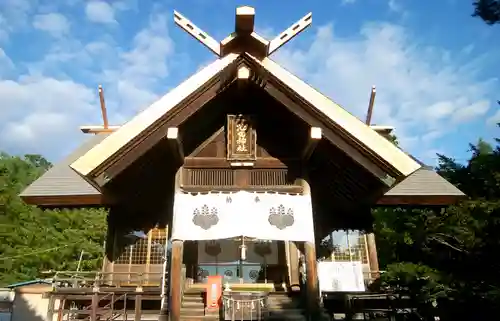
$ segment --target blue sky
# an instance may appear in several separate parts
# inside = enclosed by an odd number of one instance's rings
[[[256,7],[256,26],[258,33],[270,39],[307,13],[313,11],[313,26],[278,51],[273,58],[359,117],[364,118],[372,85],[377,85],[377,96],[374,114],[374,124],[394,126],[404,148],[430,164],[435,164],[437,151],[464,161],[467,157],[468,143],[482,137],[489,140],[500,135],[494,123],[500,120],[500,114],[496,99],[500,99],[499,83],[500,61],[499,26],[491,27],[470,16],[473,1],[462,0],[422,1],[396,0],[273,1],[251,1],[244,3],[227,0],[143,1],[135,0],[1,0],[0,5],[0,149],[14,154],[41,153],[54,162],[68,153],[86,137],[78,131],[78,125],[101,124],[97,85],[104,86],[111,124],[121,124],[216,57],[173,24],[173,9],[177,10],[219,41],[234,30],[234,15],[236,6],[244,4]]]

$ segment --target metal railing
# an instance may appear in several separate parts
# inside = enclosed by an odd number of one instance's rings
[[[109,272],[93,271],[89,272],[75,271],[54,271],[46,273],[51,274],[52,284],[54,289],[61,288],[92,288],[97,289],[101,287],[131,287],[160,286],[163,272]]]

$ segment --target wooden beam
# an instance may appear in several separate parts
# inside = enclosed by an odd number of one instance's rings
[[[93,194],[91,195],[69,195],[47,196],[39,195],[41,196],[21,196],[21,198],[24,202],[28,204],[33,205],[44,207],[56,207],[79,206],[83,206],[104,205],[112,202],[110,200],[109,202],[100,194]]]
[[[369,127],[371,124],[371,122],[374,104],[375,100],[376,92],[376,87],[374,86],[372,86],[368,108],[367,114],[365,122]]]
[[[178,128],[176,127],[169,127],[167,130],[167,138],[171,147],[175,151],[175,155],[178,159],[180,163],[184,163],[184,154],[183,147]]]
[[[101,84],[98,88],[100,103],[103,121],[103,125],[104,129],[107,129],[109,124],[108,123],[107,111],[106,108],[104,96],[104,92]]]
[[[228,169],[232,168],[231,166],[231,162],[224,158],[206,157],[186,157],[184,161],[184,168],[213,168]],[[257,158],[254,162],[252,168],[257,169],[265,169],[280,168],[285,169],[291,166],[295,165],[299,165],[299,159],[288,159],[266,158]]]
[[[460,201],[466,198],[466,196],[452,195],[384,195],[376,202],[377,206],[442,206],[447,206],[455,204]]]
[[[381,135],[384,136],[390,135],[393,132],[394,128],[395,127],[389,126],[384,126],[374,125],[370,125],[371,130],[372,129]]]
[[[319,127],[311,127],[310,132],[310,136],[306,145],[302,153],[302,161],[307,162],[311,156],[322,137],[322,129]]]
[[[174,22],[182,29],[188,33],[206,47],[218,56],[222,55],[221,54],[221,48],[220,43],[199,28],[193,23],[185,17],[178,12],[174,10]]]
[[[267,55],[269,56],[276,51],[282,46],[292,39],[312,24],[312,13],[310,12],[276,37],[272,40],[270,42]]]
[[[106,128],[103,126],[83,125],[85,126],[80,126],[80,129],[83,133],[88,134],[95,134],[110,133],[115,131],[119,129],[122,126],[109,126]]]
[[[255,9],[249,6],[240,6],[242,7],[237,7],[236,11],[235,28],[236,33],[241,34],[250,34],[254,31]]]

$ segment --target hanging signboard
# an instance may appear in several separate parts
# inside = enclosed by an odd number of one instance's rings
[[[320,290],[322,292],[361,292],[365,291],[362,263],[358,261],[351,262],[318,262],[318,275]]]

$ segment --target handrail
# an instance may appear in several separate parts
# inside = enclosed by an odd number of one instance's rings
[[[89,288],[93,287],[97,288],[108,285],[119,286],[123,285],[146,286],[151,283],[151,280],[158,279],[158,285],[160,285],[160,280],[162,276],[163,272],[113,272],[91,271],[53,271],[52,284],[54,289],[63,287],[66,288],[70,287],[77,288]]]

